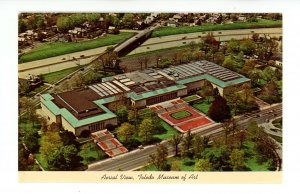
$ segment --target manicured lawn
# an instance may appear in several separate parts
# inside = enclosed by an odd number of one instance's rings
[[[193,103],[192,106],[196,109],[206,114],[207,116],[209,108],[213,100],[213,97],[209,97],[210,98],[209,103],[207,99],[206,99],[199,103]]]
[[[282,25],[282,21],[280,20],[275,20],[277,21],[271,20],[261,19],[257,21],[259,22],[237,22],[230,24],[205,24],[201,26],[189,26],[169,27],[162,27],[157,29],[153,31],[151,36],[154,37],[158,37],[171,35],[180,34],[190,33],[208,31],[228,30],[241,29],[258,28],[277,27],[281,27]]]
[[[82,51],[95,48],[111,45],[120,43],[125,40],[132,36],[134,34],[131,32],[120,32],[122,33],[116,35],[108,34],[103,37],[98,38],[93,40],[89,40],[76,43],[77,42],[60,42],[46,43],[41,45],[27,53],[26,53],[19,58],[19,63],[23,63],[38,60],[47,58],[61,55],[75,52]]]
[[[81,67],[75,66],[77,67],[73,67],[59,71],[53,72],[47,74],[43,74],[42,77],[45,83],[46,82],[52,84],[53,84],[70,74],[79,69]]]
[[[154,135],[155,138],[159,138],[159,139],[163,140],[171,138],[174,134],[178,134],[179,133],[178,130],[177,130],[164,121],[162,120],[161,119],[161,123],[162,127],[167,131],[165,133],[159,134]]]
[[[181,111],[170,114],[172,115],[169,115],[175,119],[179,120],[190,116],[193,115],[191,113],[185,110],[183,110]]]
[[[107,157],[105,153],[94,143],[93,142],[89,142],[81,146],[79,154],[83,159],[82,163],[86,165],[91,163],[95,161],[103,159]]]
[[[187,102],[192,101],[199,99],[199,96],[195,95],[190,95],[192,96],[188,96],[184,98],[182,99]]]

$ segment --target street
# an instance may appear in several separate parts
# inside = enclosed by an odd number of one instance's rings
[[[126,154],[120,155],[116,157],[97,162],[89,165],[87,171],[114,171],[121,170],[125,171],[138,169],[148,164],[149,162],[149,155],[155,153],[156,149],[156,145],[148,146],[141,150],[135,150],[130,152]],[[257,124],[264,123],[266,119],[271,119],[282,115],[282,103],[270,106],[256,113],[245,115],[239,116],[236,120],[237,127],[246,127],[251,119],[257,120]],[[207,136],[209,135],[213,137],[221,136],[224,132],[220,124],[216,124],[204,130],[195,131],[192,133],[198,134],[203,136]],[[168,149],[169,157],[175,154],[172,146],[167,141],[163,141],[161,144],[165,145]],[[274,113],[270,114],[270,112],[272,109]],[[255,116],[259,114],[259,118]],[[276,116],[273,115],[276,114]]]

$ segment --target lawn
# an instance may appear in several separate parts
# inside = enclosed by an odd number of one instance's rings
[[[264,162],[260,163],[258,159],[259,155],[256,151],[254,147],[255,146],[254,142],[250,142],[248,141],[244,143],[244,150],[249,156],[247,157],[246,164],[245,164],[247,168],[248,168],[252,171],[269,171],[269,169],[267,169],[271,166],[271,162],[272,161],[268,160]]]
[[[188,96],[182,99],[185,101],[188,102],[200,99],[199,96],[195,95],[190,95],[192,96]]]
[[[42,75],[42,80],[43,78],[44,82],[46,82],[50,84],[53,84],[70,74],[74,72],[80,68],[81,67],[75,66],[77,67],[73,67],[59,71],[57,71],[45,74]]]
[[[129,32],[120,32],[122,33],[116,35],[108,34],[102,37],[96,39],[79,42],[59,42],[45,43],[30,51],[26,53],[19,58],[19,63],[23,63],[38,60],[61,55],[76,52],[87,50],[110,45],[118,44],[124,41],[133,35],[135,33]]]
[[[103,159],[107,157],[105,153],[94,143],[92,142],[88,142],[80,147],[81,151],[80,150],[79,154],[83,159],[82,163],[86,165],[87,165],[95,161]]]
[[[174,134],[178,134],[179,133],[178,130],[177,130],[164,121],[162,120],[161,119],[161,123],[162,127],[167,131],[165,133],[159,134],[154,135],[155,138],[159,138],[159,139],[163,140],[171,138]]]
[[[168,158],[167,161],[168,165],[171,166],[172,162],[178,160],[180,161],[180,167],[181,171],[194,171],[195,159],[193,158],[186,157],[182,158],[178,157],[170,157],[172,158]],[[156,167],[152,164],[148,164],[150,165],[144,167],[139,170],[141,171],[158,171]]]
[[[202,112],[207,115],[208,113],[209,108],[213,100],[213,97],[208,97],[209,98],[210,98],[208,103],[207,97],[206,98],[206,99],[201,102],[197,103],[193,103],[192,106],[196,109]]]
[[[242,29],[259,28],[278,27],[282,27],[282,21],[280,20],[271,20],[261,19],[257,21],[259,22],[237,22],[230,24],[206,24],[199,26],[189,26],[169,27],[162,27],[157,29],[153,31],[151,37],[158,37],[171,35],[182,34],[198,32],[209,31],[227,30]]]
[[[170,116],[175,119],[180,120],[184,118],[186,118],[192,115],[191,113],[185,110],[181,110],[183,111],[179,111],[171,114]]]
[[[43,156],[39,153],[38,153],[34,155],[36,156],[35,157],[43,168],[44,170],[48,170],[48,165],[46,159],[42,157]]]

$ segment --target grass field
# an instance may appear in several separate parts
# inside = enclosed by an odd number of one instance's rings
[[[161,119],[161,123],[162,127],[166,130],[166,133],[158,134],[154,135],[155,138],[159,138],[159,139],[163,140],[171,138],[174,134],[178,134],[179,133],[178,130],[177,130],[164,121],[162,120]]]
[[[181,110],[183,111],[176,112],[171,114],[170,116],[175,119],[179,120],[190,116],[193,115],[191,113],[185,110]]]
[[[207,31],[228,30],[241,29],[258,28],[279,27],[283,26],[282,25],[282,21],[280,20],[275,20],[277,21],[271,20],[261,19],[257,21],[259,22],[237,22],[230,24],[205,24],[201,26],[190,26],[170,27],[162,27],[157,29],[153,31],[151,36],[154,37],[158,37],[171,35],[180,34],[190,33]]]
[[[38,60],[47,58],[61,55],[70,53],[82,51],[110,45],[116,44],[120,43],[125,40],[132,36],[134,34],[131,32],[121,32],[121,33],[117,35],[113,35],[109,34],[103,37],[98,38],[93,40],[89,40],[76,43],[77,42],[61,42],[45,43],[32,50],[27,53],[26,53],[19,58],[19,63],[23,63]]]
[[[43,156],[39,153],[34,155],[36,156],[35,157],[40,164],[44,169],[44,170],[48,170],[48,165],[46,159],[42,157]]]
[[[106,155],[96,144],[92,142],[89,142],[81,146],[81,151],[79,153],[79,157],[80,155],[83,159],[82,163],[86,165],[98,160],[104,159],[106,156]]]
[[[52,84],[56,83],[56,82],[70,74],[79,69],[81,67],[75,66],[77,67],[73,67],[59,71],[51,72],[52,73],[43,74],[42,77],[45,83],[46,82]]]
[[[209,101],[209,103],[207,99],[206,99],[199,103],[193,103],[193,104],[192,106],[196,109],[206,114],[207,116],[209,108],[213,100],[213,97],[208,97],[210,98]]]

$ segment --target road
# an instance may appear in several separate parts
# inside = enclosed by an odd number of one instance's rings
[[[196,42],[196,43],[200,42],[201,38],[199,38],[207,35],[209,31],[206,31],[207,32],[202,32],[183,34],[174,35],[159,37],[151,38],[146,41],[139,47],[134,50],[127,55],[130,55],[157,50],[169,48],[182,46],[187,45],[191,42]],[[282,36],[282,28],[264,28],[260,29],[246,29],[234,30],[212,31],[209,32],[212,32],[217,41],[228,41],[234,38],[234,39],[238,39],[249,38],[253,33],[254,32],[258,34],[268,34],[272,37],[278,37]]]
[[[135,150],[130,152],[126,154],[120,155],[116,157],[97,162],[89,165],[87,171],[114,171],[121,170],[125,171],[134,170],[142,167],[148,164],[149,160],[149,155],[155,153],[156,149],[156,145],[148,146],[141,150]],[[238,127],[246,127],[251,119],[255,120],[259,123],[264,123],[267,119],[271,119],[282,115],[282,103],[276,104],[265,108],[259,112],[241,116],[236,118],[236,123]],[[221,126],[221,124],[215,124],[210,127],[203,130],[199,130],[192,133],[199,134],[205,136],[209,135],[213,137],[223,135],[224,131]],[[172,147],[167,141],[160,142],[167,147],[169,156],[170,157],[174,155],[173,145]],[[273,111],[272,115],[270,112],[272,109]],[[259,118],[255,116],[259,114]],[[276,114],[274,117],[274,112]]]
[[[116,45],[110,45],[108,46],[100,47],[95,49],[91,49],[83,51],[77,52],[72,53],[58,56],[40,60],[24,63],[19,64],[18,67],[18,76],[21,78],[25,78],[29,73],[32,74],[36,75],[48,73],[65,69],[77,66],[77,64],[84,65],[85,65],[91,62],[97,56],[105,51],[107,47],[114,46]],[[83,55],[86,57],[81,57]]]

